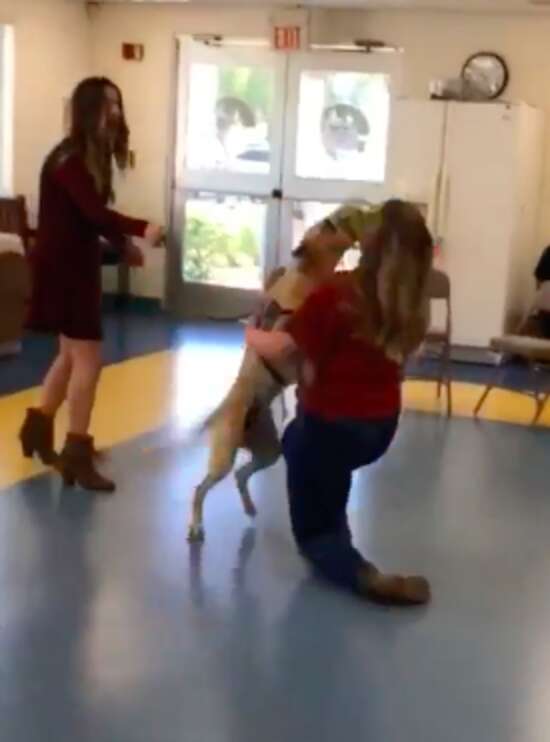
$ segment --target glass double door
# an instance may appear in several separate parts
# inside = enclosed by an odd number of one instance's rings
[[[251,312],[268,272],[287,261],[306,228],[344,201],[379,201],[384,197],[393,68],[395,61],[361,53],[314,52],[285,54],[261,47],[213,46],[189,38],[179,42],[179,61],[175,176],[172,189],[172,219],[168,293],[168,305],[182,317],[235,318]]]

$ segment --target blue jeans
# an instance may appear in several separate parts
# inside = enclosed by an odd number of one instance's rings
[[[396,432],[398,416],[377,420],[342,419],[329,421],[300,411],[287,428],[282,440],[283,452],[287,466],[287,481],[289,506],[292,529],[299,551],[319,575],[340,586],[353,591],[357,590],[357,576],[360,567],[368,564],[361,554],[354,548],[346,514],[353,471],[378,460],[388,449]]]

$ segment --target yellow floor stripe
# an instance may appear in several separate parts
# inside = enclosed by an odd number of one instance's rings
[[[171,404],[173,398],[175,365],[171,354],[163,352],[134,359],[116,365],[108,366],[103,373],[93,420],[93,429],[99,447],[109,447],[132,439],[143,433],[159,428],[170,418]],[[37,388],[0,398],[0,439],[2,443],[0,450],[0,487],[4,488],[42,472],[44,468],[36,462],[25,460],[22,456],[17,438],[17,434],[27,407],[36,403],[38,395]],[[57,445],[62,443],[67,427],[66,410],[62,408],[56,428]]]
[[[181,369],[186,366],[178,363],[179,353],[168,351],[140,357],[106,368],[103,374],[93,421],[97,442],[100,447],[109,447],[132,439],[140,435],[157,429],[168,423],[179,412],[178,407],[192,407],[194,394],[198,384],[205,383],[204,369],[198,374],[192,370],[183,379]],[[17,433],[26,408],[36,402],[38,389],[31,389],[0,398],[0,487],[4,488],[40,473],[44,469],[36,463],[27,461],[22,457],[17,440]],[[530,424],[534,410],[534,402],[522,394],[495,389],[485,406],[482,417],[492,421],[524,425]],[[422,381],[410,381],[405,384],[404,401],[407,409],[434,414],[444,414],[445,405],[437,400],[435,383]],[[482,389],[479,385],[453,383],[453,407],[455,416],[470,418]],[[57,428],[58,444],[62,441],[66,428],[66,416],[62,410]],[[540,426],[550,427],[550,403],[540,421]],[[220,370],[214,366],[210,371],[220,380]],[[187,397],[182,400],[182,387]]]
[[[501,389],[494,389],[484,404],[480,418],[497,422],[522,425],[530,425],[535,412],[535,402],[525,394]],[[404,395],[404,403],[406,408],[414,410],[436,414],[445,413],[445,390],[443,394],[441,402],[437,399],[436,386],[433,382],[417,381],[409,381],[405,384]],[[452,386],[453,415],[458,417],[471,418],[484,387],[480,385],[456,382]],[[539,427],[550,427],[550,401],[546,407],[538,423]]]

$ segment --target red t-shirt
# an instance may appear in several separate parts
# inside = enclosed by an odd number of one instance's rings
[[[401,404],[400,383],[400,366],[387,358],[381,349],[356,336],[355,317],[353,312],[354,292],[350,274],[342,272],[334,281],[315,290],[290,319],[286,329],[305,357],[315,368],[314,381],[310,384],[301,383],[298,394],[300,403],[306,411],[328,419],[346,418],[378,419],[395,415],[399,412]]]

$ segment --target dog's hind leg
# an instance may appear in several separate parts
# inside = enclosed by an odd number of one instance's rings
[[[251,460],[238,469],[235,476],[237,485],[245,512],[252,517],[257,513],[249,491],[249,480],[255,473],[271,466],[277,461],[281,454],[281,447],[278,432],[274,422],[272,412],[269,407],[259,408],[254,420],[246,432],[245,439],[245,446],[250,451],[252,456]]]
[[[252,518],[256,516],[257,511],[249,491],[248,485],[248,481],[258,468],[264,468],[262,467],[257,467],[256,460],[253,458],[238,469],[235,475],[235,479],[245,514]]]
[[[269,467],[275,463],[279,457],[279,452],[278,454],[269,457],[253,455],[251,460],[238,469],[235,475],[236,482],[245,512],[248,516],[253,517],[258,513],[251,496],[249,488],[249,480],[257,472]]]

